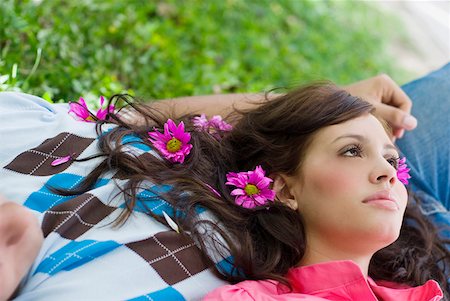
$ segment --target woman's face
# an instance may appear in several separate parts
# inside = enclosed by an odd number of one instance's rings
[[[396,165],[399,155],[382,125],[373,115],[368,114],[340,124],[326,127],[317,133],[308,149],[298,174],[289,180],[291,184],[289,187],[290,193],[295,199],[300,213],[304,219],[308,245],[312,243],[318,246],[330,245],[334,247],[366,252],[374,252],[394,242],[398,237],[407,201],[407,192],[405,187],[396,177]]]
[[[32,214],[30,210],[24,207],[6,200],[0,197],[0,300],[4,300],[8,299],[17,287],[21,280],[28,270],[37,255],[43,240],[43,236],[36,217]]]

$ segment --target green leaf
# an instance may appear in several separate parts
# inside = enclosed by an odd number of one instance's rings
[[[51,103],[53,103],[52,96],[50,92],[47,91],[46,90],[42,96],[42,98]]]

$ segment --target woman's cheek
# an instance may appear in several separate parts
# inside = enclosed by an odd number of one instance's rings
[[[401,205],[403,206],[402,209],[405,210],[408,200],[408,193],[406,188],[403,184],[399,183],[395,189],[395,191],[397,195]]]
[[[361,175],[355,177],[355,170],[351,170],[345,169],[341,166],[338,166],[330,164],[325,169],[323,166],[320,168],[311,169],[311,173],[309,179],[309,185],[318,193],[325,197],[330,196],[331,198],[335,198],[343,194],[347,196],[355,193],[360,179],[361,179]]]

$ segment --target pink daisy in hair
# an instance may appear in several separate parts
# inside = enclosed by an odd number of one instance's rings
[[[220,115],[215,115],[211,118],[209,120],[207,119],[205,113],[200,116],[194,117],[192,120],[194,126],[196,127],[197,131],[205,131],[217,138],[220,139],[220,133],[223,132],[231,131],[232,129],[232,125],[224,121]]]
[[[84,99],[80,97],[78,102],[69,102],[69,114],[70,114],[76,119],[82,121],[94,122],[94,120],[91,115],[89,110]]]
[[[164,133],[161,133],[155,129],[153,132],[148,132],[150,137],[149,139],[152,143],[162,154],[166,159],[174,163],[183,163],[186,157],[190,152],[193,146],[189,142],[191,137],[190,134],[185,132],[184,122],[182,122],[177,126],[173,120],[169,119],[164,125]]]
[[[224,121],[220,115],[214,115],[209,121],[210,126],[222,131],[231,131],[232,129],[232,125]]]
[[[114,112],[115,108],[115,107],[112,103],[108,108],[104,108],[103,110],[104,100],[105,100],[103,96],[101,96],[100,99],[100,109],[97,111],[96,116],[99,120],[105,120],[106,116],[109,112]]]
[[[73,116],[76,120],[90,122],[95,122],[96,120],[92,115],[84,99],[80,97],[78,102],[69,102],[69,114]],[[111,105],[107,108],[103,108],[104,102],[104,98],[102,95],[100,98],[100,109],[96,112],[95,117],[99,120],[105,120],[108,112],[114,112],[115,108],[114,105]]]
[[[412,177],[409,174],[410,169],[407,166],[405,157],[404,157],[400,159],[398,163],[397,174],[397,178],[405,185],[406,185],[410,182],[407,181]]]
[[[209,123],[208,119],[207,119],[205,114],[201,114],[201,116],[197,116],[192,119],[193,124],[198,131],[205,130],[207,130]]]
[[[235,202],[236,204],[245,208],[253,208],[265,205],[274,200],[276,192],[268,187],[273,180],[265,176],[265,172],[261,166],[257,166],[253,171],[234,173],[235,172],[230,172],[226,175],[227,179],[226,185],[236,186],[236,189],[232,190],[231,195],[235,197]]]

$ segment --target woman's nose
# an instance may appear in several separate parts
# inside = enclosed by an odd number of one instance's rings
[[[395,167],[394,167],[388,162],[383,157],[383,162],[378,163],[375,167],[370,177],[371,182],[375,184],[385,183],[389,183],[390,186],[392,186],[396,183],[397,179],[397,172]]]

